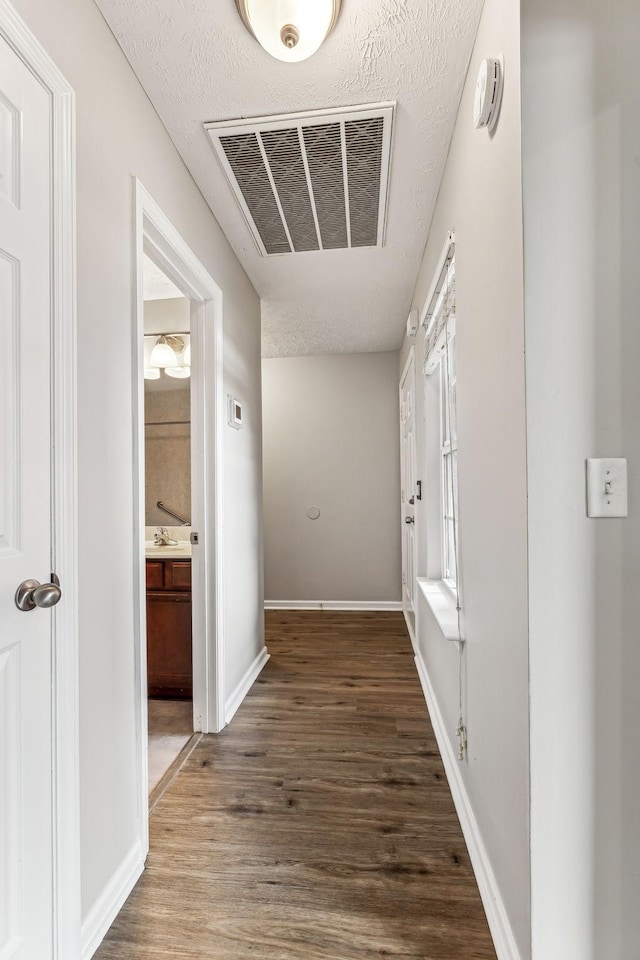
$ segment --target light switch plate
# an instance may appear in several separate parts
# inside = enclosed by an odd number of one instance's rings
[[[587,516],[592,518],[603,517],[628,517],[627,466],[627,460],[623,458],[610,458],[608,459],[587,459],[586,464],[587,496]]]

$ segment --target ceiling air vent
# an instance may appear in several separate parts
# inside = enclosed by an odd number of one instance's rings
[[[383,245],[384,239],[394,103],[384,103],[370,106],[204,124],[262,256],[268,256],[299,252]]]

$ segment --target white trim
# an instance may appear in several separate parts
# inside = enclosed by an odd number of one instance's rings
[[[415,657],[416,666],[453,799],[471,861],[493,940],[498,960],[523,960],[516,943],[487,850],[485,846],[461,772],[461,764],[456,759],[453,747],[422,657],[418,650]]]
[[[292,601],[280,600],[265,600],[264,605],[265,609],[302,610],[365,611],[397,611],[402,612],[403,608],[402,601],[338,601],[332,600],[314,601],[306,601],[296,600]]]
[[[457,642],[464,638],[459,636],[458,613],[455,599],[446,581],[442,580],[433,580],[425,578],[417,578],[417,584],[421,595],[434,618],[445,640]]]
[[[399,445],[401,485],[405,482],[404,471],[404,440],[403,433],[404,425],[402,409],[405,382],[411,373],[413,381],[411,387],[413,427],[412,433],[411,456],[413,465],[414,475],[417,471],[417,383],[415,358],[416,352],[415,345],[411,345],[399,383],[399,414],[400,418],[399,431]],[[418,529],[414,528],[412,566],[414,582],[412,586],[413,598],[410,604],[406,598],[409,591],[406,581],[409,571],[404,569],[405,563],[404,543],[406,534],[405,527],[405,511],[408,505],[401,499],[400,508],[401,536],[402,546],[402,577],[401,586],[402,606],[406,620],[411,615],[416,616],[416,602],[415,587],[416,573],[418,566]],[[417,477],[413,475],[414,488],[409,495],[414,497],[413,514],[415,527],[415,518],[417,513],[415,500],[417,485]]]
[[[107,884],[82,925],[81,940],[81,960],[89,960],[95,953],[142,874],[144,869],[144,855],[140,843],[136,842],[114,873]]]
[[[438,285],[446,264],[452,246],[455,246],[455,231],[450,231],[447,236],[433,276],[432,280],[420,314],[420,325],[424,327],[429,309],[435,296],[438,291]]]
[[[223,439],[226,420],[223,381],[223,299],[221,290],[138,179],[134,178],[135,230],[134,304],[132,385],[134,418],[133,441],[133,480],[135,511],[133,536],[135,599],[136,741],[138,777],[138,815],[140,842],[145,855],[148,850],[147,693],[146,662],[146,593],[144,539],[144,385],[143,254],[150,257],[192,302],[191,317],[192,369],[192,527],[199,535],[199,543],[192,553],[192,588],[196,601],[193,606],[194,666],[194,732],[218,732],[224,727],[224,604],[222,523],[223,513]]]
[[[233,691],[227,699],[225,706],[225,720],[228,725],[239,708],[267,662],[270,658],[267,648],[263,647],[251,664]]]
[[[411,618],[408,614],[406,610],[403,611],[406,625],[409,636],[414,653],[416,653],[418,648],[417,649],[416,635],[413,626],[411,622]],[[415,615],[417,618],[417,611]]]
[[[415,362],[415,345],[411,345],[408,353],[407,357],[400,380],[400,390],[402,387],[409,371],[412,362]]]
[[[8,0],[0,0],[0,33],[51,96],[52,201],[52,431],[52,454],[54,549],[51,566],[61,579],[64,601],[53,610],[52,699],[53,891],[53,955],[56,960],[72,960],[79,956],[80,908],[81,897],[80,876],[79,770],[77,575],[76,353],[75,198],[75,92]]]

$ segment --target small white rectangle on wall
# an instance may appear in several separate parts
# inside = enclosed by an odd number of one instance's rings
[[[228,424],[235,429],[241,429],[243,425],[243,411],[241,402],[236,398],[228,394]]]
[[[627,460],[623,458],[610,458],[608,459],[587,459],[586,464],[587,494],[587,516],[591,518],[606,517],[628,517],[627,466]]]

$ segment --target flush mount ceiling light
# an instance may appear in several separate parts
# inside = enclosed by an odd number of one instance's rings
[[[316,52],[335,26],[340,10],[342,0],[235,0],[238,11],[247,28],[266,51],[275,58],[288,62],[297,62],[305,60]]]

